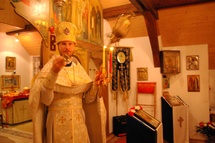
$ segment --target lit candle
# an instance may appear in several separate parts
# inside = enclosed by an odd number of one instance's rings
[[[115,48],[111,47],[110,49],[109,58],[109,73],[113,74],[112,73],[112,57],[113,49]]]
[[[105,73],[105,54],[106,46],[104,46],[103,49],[103,59],[102,72]]]

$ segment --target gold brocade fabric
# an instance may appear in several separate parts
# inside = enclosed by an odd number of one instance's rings
[[[62,95],[60,94],[55,94],[56,99],[54,99],[52,103],[49,107],[49,114],[48,116],[52,118],[47,124],[48,125],[47,130],[49,130],[53,132],[53,134],[50,134],[55,143],[90,143],[89,139],[86,126],[85,123],[84,115],[82,107],[82,95],[77,95],[70,97],[72,96],[63,95],[64,99],[62,99]]]
[[[85,116],[84,111],[82,106],[83,100],[87,103],[92,102],[96,99],[96,93],[91,90],[97,90],[97,88],[92,88],[92,82],[90,78],[85,71],[81,65],[74,59],[71,67],[64,67],[57,75],[50,71],[55,55],[44,67],[41,72],[37,77],[33,86],[31,90],[29,101],[33,116],[34,136],[34,142],[37,143],[90,143],[88,132],[88,128],[85,122]],[[41,89],[44,87],[49,90],[46,95],[41,95]],[[48,116],[44,115],[45,111],[44,104],[48,107]],[[100,119],[105,118],[106,114],[100,115]],[[50,93],[53,92],[53,98],[48,93]],[[97,109],[90,112],[98,112],[98,109]],[[103,107],[102,111],[105,112],[105,108]],[[105,124],[102,120],[102,125],[105,126]],[[102,128],[100,126],[95,128]],[[46,125],[46,130],[44,129]],[[102,142],[105,143],[105,140]]]

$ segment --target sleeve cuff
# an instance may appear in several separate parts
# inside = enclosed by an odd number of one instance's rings
[[[44,85],[43,83],[44,87],[45,87],[49,89],[53,89],[58,76],[57,75],[59,74],[54,73],[51,69],[50,71],[47,75],[44,81]]]

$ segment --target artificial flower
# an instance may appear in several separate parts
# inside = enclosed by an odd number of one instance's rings
[[[215,123],[210,121],[211,122],[201,122],[200,121],[199,126],[195,127],[197,128],[197,132],[207,135],[208,137],[213,136],[215,136]]]
[[[142,110],[142,106],[138,106],[140,105],[136,106],[135,106],[131,108],[130,109],[128,113],[129,116],[134,116],[134,113],[138,111],[138,110]]]

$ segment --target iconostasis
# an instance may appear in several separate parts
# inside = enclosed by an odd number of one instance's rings
[[[36,28],[39,32],[43,39],[41,46],[41,59],[44,65],[52,55],[58,52],[56,48],[55,41],[54,30],[57,23],[61,21],[66,21],[74,23],[78,29],[77,42],[77,46],[76,50],[75,55],[79,60],[85,69],[89,72],[89,59],[92,59],[97,66],[99,67],[101,63],[101,57],[102,57],[100,53],[102,49],[103,39],[102,32],[103,34],[102,23],[103,16],[102,13],[102,9],[100,4],[98,0],[91,0],[93,1],[85,0],[39,0],[41,1],[33,0],[23,0],[19,1],[15,0],[10,1],[15,8],[16,13],[24,18]]]

